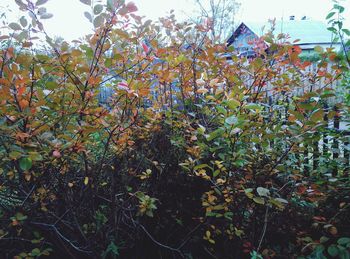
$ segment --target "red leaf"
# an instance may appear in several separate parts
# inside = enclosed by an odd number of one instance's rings
[[[25,93],[26,88],[23,86],[22,86],[18,88],[17,91],[18,95],[23,95],[24,91]]]
[[[147,43],[142,42],[142,44],[141,44],[143,49],[145,50],[143,51],[147,54],[148,53],[150,49],[146,44]]]
[[[61,154],[58,150],[54,150],[53,152],[53,156],[57,158],[61,157]]]
[[[126,5],[126,6],[129,13],[137,11],[138,9],[135,4],[136,3],[130,2]]]
[[[308,188],[302,185],[300,186],[298,186],[297,189],[297,193],[300,194],[304,194],[307,189]]]

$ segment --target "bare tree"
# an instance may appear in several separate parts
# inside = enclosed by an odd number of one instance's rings
[[[194,22],[204,24],[211,27],[210,33],[210,37],[214,42],[218,43],[222,43],[226,41],[230,37],[234,30],[236,26],[235,21],[235,16],[241,4],[235,0],[194,0],[199,8],[199,15],[196,19],[192,19]]]

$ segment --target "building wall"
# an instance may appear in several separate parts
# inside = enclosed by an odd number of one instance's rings
[[[235,49],[237,52],[242,53],[246,52],[253,51],[254,44],[253,44],[255,40],[259,39],[258,38],[255,34],[248,29],[247,29],[245,33],[242,33],[238,35],[232,45]]]

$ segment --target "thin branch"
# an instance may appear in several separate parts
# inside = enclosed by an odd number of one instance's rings
[[[259,243],[257,249],[258,253],[260,249],[266,233],[268,221],[268,218],[269,206],[266,206],[265,214],[264,219],[264,224],[262,232]]]
[[[174,248],[167,245],[165,245],[161,243],[154,239],[154,238],[146,229],[143,225],[139,224],[139,225],[149,238],[156,244],[162,247],[172,251],[177,252],[183,259],[184,257],[180,249],[178,248]]]
[[[32,224],[41,226],[46,227],[53,229],[56,234],[63,240],[68,243],[71,247],[78,251],[83,253],[90,254],[93,252],[91,251],[85,250],[77,246],[70,240],[66,237],[59,231],[55,225],[43,223],[37,222],[31,222]]]

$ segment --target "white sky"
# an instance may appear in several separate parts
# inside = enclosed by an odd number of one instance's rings
[[[291,15],[295,15],[297,20],[305,15],[312,19],[325,21],[324,20],[332,5],[332,0],[238,0],[241,4],[239,12],[236,16],[237,22],[244,21],[266,21],[270,18],[287,18]],[[59,35],[68,40],[76,39],[92,31],[92,27],[82,13],[89,8],[78,0],[50,0],[45,6],[49,12],[54,14],[54,17],[45,21],[45,27],[51,36]],[[139,9],[139,14],[144,15],[151,19],[155,20],[159,17],[168,14],[171,9],[174,9],[178,20],[182,20],[191,15],[195,12],[194,0],[133,0]],[[13,0],[0,0],[0,10],[4,7],[9,6],[14,12],[8,15],[9,19],[13,21],[21,16]],[[343,4],[346,6],[346,16],[350,16],[350,0],[344,0]]]

